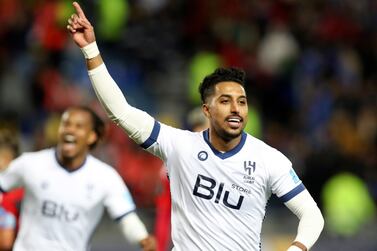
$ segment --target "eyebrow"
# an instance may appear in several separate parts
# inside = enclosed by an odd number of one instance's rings
[[[223,94],[218,97],[220,98],[224,97],[228,98],[232,98],[234,96],[227,94]],[[239,99],[243,98],[247,99],[248,98],[244,95],[242,95],[236,98]]]

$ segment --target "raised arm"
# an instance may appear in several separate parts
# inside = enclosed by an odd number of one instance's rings
[[[102,59],[96,43],[95,35],[93,27],[86,17],[78,2],[74,2],[75,13],[69,18],[67,28],[71,34],[73,40],[82,51],[86,59],[89,76],[93,87],[98,98],[111,120],[123,128],[130,137],[138,144],[144,144],[151,135],[154,126],[155,120],[145,112],[130,106],[127,101],[122,92],[109,73]]]

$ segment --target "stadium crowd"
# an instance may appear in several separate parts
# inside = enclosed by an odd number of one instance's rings
[[[337,236],[357,238],[371,223],[376,228],[377,177],[377,2],[372,0],[334,0],[302,1],[292,0],[242,1],[210,0],[206,1],[132,0],[92,1],[81,1],[97,29],[96,33],[110,72],[122,89],[127,91],[128,101],[168,123],[184,128],[188,127],[186,113],[200,104],[199,97],[195,95],[200,79],[218,66],[236,66],[244,69],[248,75],[247,88],[251,111],[250,132],[286,154],[292,161],[297,171],[328,219],[328,231]],[[56,143],[56,130],[61,112],[70,105],[87,104],[103,114],[91,88],[81,54],[68,38],[65,28],[67,18],[71,11],[71,0],[40,0],[36,1],[2,0],[0,6],[0,127],[14,127],[19,133],[22,151],[37,150]],[[99,157],[117,168],[132,192],[138,206],[152,209],[158,192],[161,163],[158,159],[142,151],[110,122],[107,139],[98,151]],[[354,187],[345,182],[356,182],[360,188],[352,190],[341,208],[335,206],[337,196],[342,196],[334,181],[346,174],[352,178],[340,182],[341,187]],[[364,240],[363,246],[349,246],[341,250],[372,250],[376,240]],[[351,218],[348,209],[352,212],[356,203],[358,210]],[[338,243],[327,240],[322,246]],[[322,250],[320,243],[315,250]]]

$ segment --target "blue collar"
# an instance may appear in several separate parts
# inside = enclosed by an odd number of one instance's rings
[[[211,144],[209,140],[209,129],[203,131],[203,135],[204,139],[211,149],[216,156],[222,159],[225,159],[230,157],[236,154],[241,150],[245,143],[247,136],[248,135],[244,132],[242,132],[241,137],[239,144],[229,151],[223,153],[214,148]]]

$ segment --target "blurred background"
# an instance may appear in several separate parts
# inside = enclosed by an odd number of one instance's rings
[[[109,71],[125,93],[129,103],[146,111],[164,123],[190,130],[189,112],[201,104],[197,89],[202,78],[219,66],[236,66],[244,69],[247,74],[247,89],[249,105],[249,123],[246,131],[278,149],[290,158],[296,171],[324,213],[326,223],[324,231],[313,250],[377,250],[377,222],[376,218],[377,186],[377,0],[317,0],[309,1],[287,0],[189,0],[87,0],[79,2],[95,28],[97,41]],[[74,45],[65,29],[67,17],[74,12],[70,0],[0,0],[0,127],[10,127],[20,140],[22,151],[31,151],[55,145],[60,113],[68,106],[79,104],[89,105],[106,118],[96,99],[88,78],[83,57],[79,49]],[[107,140],[94,152],[97,156],[115,167],[125,180],[150,231],[154,231],[157,205],[161,190],[161,161],[139,149],[116,125],[108,123]],[[264,251],[285,250],[294,237],[298,221],[274,196],[269,203],[262,233]],[[93,238],[93,250],[139,250],[125,242],[112,222],[105,216]]]

